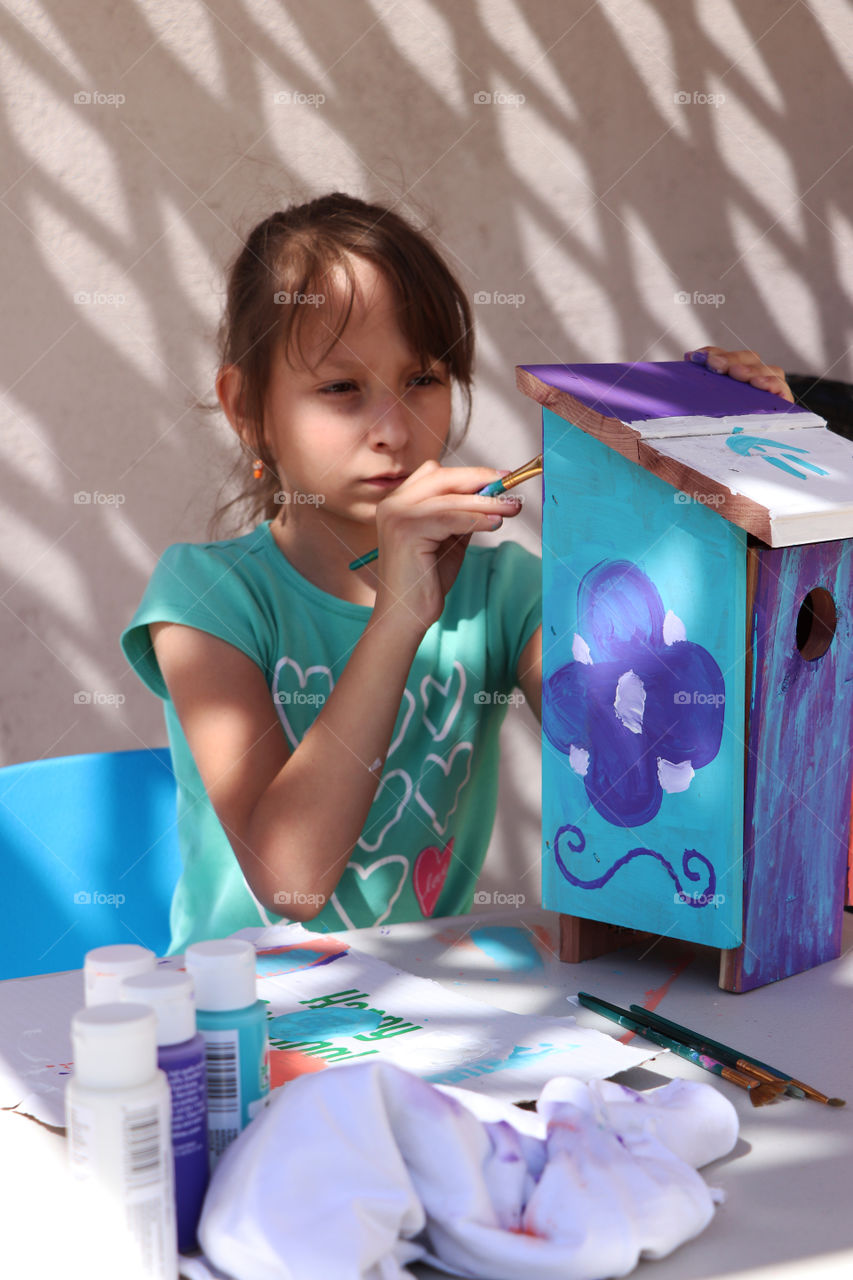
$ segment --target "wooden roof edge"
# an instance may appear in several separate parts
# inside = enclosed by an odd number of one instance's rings
[[[658,450],[649,442],[642,442],[640,464],[647,471],[698,503],[708,506],[716,514],[758,538],[768,546],[772,545],[773,525],[771,514],[765,507],[719,483],[714,483],[704,474]]]
[[[639,447],[642,441],[641,433],[628,426],[619,419],[602,415],[587,406],[567,392],[558,389],[546,383],[523,366],[516,366],[516,383],[521,392],[557,414],[572,425],[593,436],[631,461],[639,464]]]

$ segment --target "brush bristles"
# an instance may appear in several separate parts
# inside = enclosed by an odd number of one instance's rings
[[[758,1107],[772,1103],[783,1094],[785,1086],[783,1082],[774,1083],[770,1082],[766,1082],[750,1086],[747,1091],[753,1106]]]

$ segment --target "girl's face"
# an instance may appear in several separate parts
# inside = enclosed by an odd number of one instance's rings
[[[325,524],[337,521],[373,524],[377,504],[423,462],[439,459],[448,434],[451,414],[451,387],[446,366],[440,362],[426,368],[410,349],[400,329],[393,295],[383,275],[367,260],[352,257],[356,286],[351,315],[341,336],[324,356],[329,339],[327,315],[336,313],[321,306],[304,331],[305,366],[289,364],[282,352],[275,358],[271,372],[265,422],[268,443],[277,465],[282,488],[289,496],[286,522],[320,516]]]

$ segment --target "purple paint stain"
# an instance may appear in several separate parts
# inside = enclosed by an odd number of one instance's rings
[[[583,779],[589,801],[603,818],[615,826],[633,827],[653,820],[663,800],[657,759],[697,770],[712,761],[719,751],[724,719],[725,688],[722,673],[712,655],[703,646],[684,640],[664,642],[664,606],[655,584],[636,564],[624,561],[602,561],[587,572],[578,589],[578,629],[589,650],[589,661],[573,661],[556,670],[543,687],[543,729],[552,746],[569,755],[573,748],[588,753],[588,766]],[[626,679],[643,692],[642,704],[621,716],[615,708]]]

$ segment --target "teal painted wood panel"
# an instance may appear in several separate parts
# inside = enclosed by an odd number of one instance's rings
[[[727,987],[744,991],[788,976],[838,956],[841,949],[853,767],[850,720],[853,715],[853,541],[837,540],[805,546],[755,551],[758,563],[752,625],[753,675],[750,703],[749,776],[746,790],[745,917],[744,944]],[[797,622],[803,602],[817,587],[829,593],[835,606],[836,628],[826,652],[809,661],[797,647]]]
[[[543,903],[548,908],[727,949],[741,941],[743,824],[745,583],[746,534],[547,409],[543,410]]]

